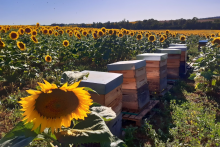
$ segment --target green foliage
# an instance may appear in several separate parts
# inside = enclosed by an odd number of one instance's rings
[[[69,144],[74,144],[93,143],[102,143],[106,144],[107,143],[109,147],[113,146],[110,144],[116,144],[114,145],[120,147],[124,146],[124,145],[123,141],[116,139],[116,137],[113,137],[113,136],[103,120],[97,113],[93,112],[92,112],[84,119],[86,120],[82,121],[75,125],[73,129],[61,129],[63,130],[58,133],[55,133],[56,136],[58,141],[61,143],[68,145]]]
[[[25,146],[29,144],[37,135],[39,132],[39,128],[34,131],[31,131],[31,130],[33,127],[33,123],[28,123],[25,125],[24,126],[24,122],[21,121],[8,133],[0,140],[0,146],[4,147],[13,146]]]
[[[194,80],[195,76],[196,78],[196,73],[193,73],[189,75],[191,76],[187,79]]]

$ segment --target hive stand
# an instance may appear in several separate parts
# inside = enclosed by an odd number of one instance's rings
[[[142,124],[142,120],[144,116],[148,113],[151,113],[152,108],[154,108],[159,102],[159,100],[150,100],[150,103],[146,106],[145,107],[141,112],[137,113],[130,111],[125,111],[121,112],[123,113],[122,119],[126,120],[130,120],[135,122],[136,124],[136,126],[141,126]]]

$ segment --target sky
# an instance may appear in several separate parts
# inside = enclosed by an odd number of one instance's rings
[[[108,21],[113,22],[118,22],[124,20],[134,21],[148,19],[152,18],[158,20],[173,20],[182,18],[187,19],[191,19],[194,17],[200,18],[220,16],[220,0],[0,0],[0,25],[32,25],[38,22],[42,25],[50,25],[53,23],[62,23],[66,24],[73,23],[83,23],[90,24],[94,22],[101,22],[103,23]]]

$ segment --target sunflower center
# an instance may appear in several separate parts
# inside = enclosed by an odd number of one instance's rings
[[[64,44],[66,47],[68,44],[68,42],[65,41]]]
[[[51,59],[48,55],[47,60],[48,61],[52,60]]]
[[[95,33],[93,34],[95,38],[97,38],[97,34]]]
[[[153,41],[154,40],[154,36],[150,36],[150,40]]]
[[[26,27],[25,32],[30,33],[31,31],[28,27],[27,29]]]
[[[16,33],[12,33],[11,36],[13,39],[17,37],[17,34]]]
[[[56,118],[68,115],[69,114],[70,114],[76,110],[79,104],[79,100],[75,94],[73,93],[75,92],[69,91],[65,92],[65,91],[58,89],[53,89],[51,93],[41,93],[37,99],[36,98],[35,108],[39,114],[45,117],[50,118]]]
[[[24,44],[23,43],[19,43],[19,46],[22,50],[24,48]]]

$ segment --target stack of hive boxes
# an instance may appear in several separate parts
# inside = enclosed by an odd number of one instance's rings
[[[183,46],[187,46],[187,44],[169,44],[170,47]]]
[[[179,45],[177,46],[173,46],[168,48],[171,49],[180,49],[181,51],[180,67],[179,70],[180,74],[185,73],[186,72],[186,68],[187,64],[186,65],[187,57],[187,46],[181,45],[183,46]]]
[[[155,92],[159,93],[163,91],[163,90],[167,88],[167,62],[168,54],[166,53],[143,53],[145,54],[140,54],[136,56],[136,59],[139,60],[145,60],[146,62],[146,71],[147,79],[149,86],[149,91],[151,92]]]
[[[91,92],[90,91],[91,97],[92,100],[93,98],[93,101],[98,103],[104,106],[111,107],[114,112],[115,112],[117,117],[109,122],[106,122],[107,125],[112,133],[113,134],[119,137],[121,136],[122,128],[122,112],[121,114],[122,108],[122,89],[123,75],[121,74],[104,72],[92,71],[91,71],[86,70],[81,72],[89,72],[89,75],[87,79],[80,82],[79,87],[88,87],[96,91],[98,94]]]
[[[109,64],[107,66],[108,71],[112,73],[119,73],[123,74],[122,93],[123,94],[122,101],[122,106],[123,110],[127,110],[135,112],[140,112],[149,102],[150,101],[149,92],[147,81],[146,70],[146,62],[143,60],[133,60],[129,61],[120,61],[115,63]]]
[[[157,53],[168,53],[167,64],[167,79],[171,79],[175,80],[179,78],[179,69],[180,65],[181,51],[180,49],[157,49]]]

